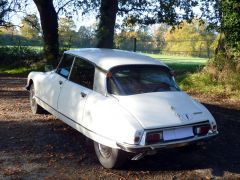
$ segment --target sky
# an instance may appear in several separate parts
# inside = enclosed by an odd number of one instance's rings
[[[76,30],[78,30],[80,26],[84,25],[85,26],[90,26],[96,23],[96,13],[87,14],[84,16],[83,17],[81,11],[78,16],[75,12],[73,19],[76,25]],[[26,17],[26,13],[20,12],[16,13],[12,13],[9,15],[10,19],[10,23],[11,21],[14,25],[21,26],[21,18],[22,20],[25,15]],[[26,12],[29,14],[36,14],[38,17],[39,19],[39,14],[36,7],[34,3],[32,3],[27,7]],[[65,17],[64,15],[60,15],[59,17]]]

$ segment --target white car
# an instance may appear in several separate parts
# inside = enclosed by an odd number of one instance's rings
[[[218,134],[216,122],[210,112],[201,104],[179,89],[169,67],[163,63],[147,56],[136,53],[118,50],[102,49],[92,49],[69,50],[65,52],[56,70],[48,72],[31,72],[28,76],[27,84],[26,88],[30,91],[30,102],[33,113],[40,113],[44,109],[75,129],[94,141],[94,145],[97,156],[101,164],[107,168],[115,168],[120,166],[126,159],[130,157],[135,161],[146,155],[153,154],[158,150],[165,148],[182,146],[203,141],[212,137]]]

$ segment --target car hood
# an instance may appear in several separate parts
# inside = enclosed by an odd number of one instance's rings
[[[164,127],[175,126],[203,121],[208,119],[207,115],[199,104],[184,92],[180,91],[181,92],[158,92],[141,94],[125,96],[115,96],[118,100],[121,106],[123,107],[137,119],[144,129],[151,129]]]

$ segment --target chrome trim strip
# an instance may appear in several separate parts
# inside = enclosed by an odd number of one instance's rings
[[[205,136],[198,137],[196,136],[190,139],[181,140],[177,141],[173,141],[165,143],[161,143],[149,145],[143,145],[145,146],[139,145],[132,145],[124,143],[123,144],[117,143],[118,146],[123,150],[130,152],[145,152],[152,151],[158,149],[166,148],[171,147],[175,147],[189,144],[197,141],[206,140],[210,138],[215,137],[218,133],[217,131],[210,134],[210,133]]]
[[[188,124],[184,125],[174,126],[167,127],[154,129],[149,129],[151,130],[145,129],[145,130],[143,134],[142,138],[139,144],[143,146],[146,145],[146,137],[148,133],[154,132],[158,133],[156,132],[172,129],[176,129],[186,127],[191,127],[201,125],[210,125],[209,121],[207,120],[205,121],[203,121],[195,123]],[[182,141],[180,140],[177,140],[174,142],[178,141]]]

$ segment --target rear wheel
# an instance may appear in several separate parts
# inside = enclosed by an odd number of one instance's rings
[[[35,97],[35,93],[34,84],[32,84],[30,88],[30,97],[29,95],[31,109],[34,115],[35,114],[40,114],[44,112],[44,109],[40,106],[37,104]]]
[[[101,144],[96,142],[94,142],[94,148],[99,161],[102,165],[103,167],[112,169],[113,168],[119,168],[128,160],[129,154],[126,152],[119,149],[112,148]]]

